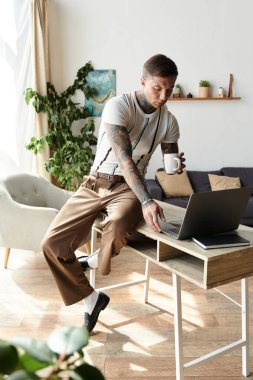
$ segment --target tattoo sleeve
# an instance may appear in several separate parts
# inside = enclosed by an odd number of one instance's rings
[[[162,151],[163,154],[170,153],[178,153],[179,149],[178,151],[178,144],[176,143],[161,143],[161,147]]]
[[[144,179],[141,175],[137,167],[132,158],[132,145],[126,128],[121,126],[106,123],[105,126],[106,135],[110,144],[111,144],[112,149],[116,156],[124,177],[127,183],[131,189],[142,203],[146,201],[151,198],[151,197],[147,190]]]

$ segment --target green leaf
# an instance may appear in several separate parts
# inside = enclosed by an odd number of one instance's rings
[[[87,330],[85,328],[69,327],[65,327],[55,331],[49,336],[48,343],[49,348],[53,351],[59,354],[63,354],[70,355],[84,347],[88,344],[88,339],[89,335]]]
[[[44,149],[44,145],[43,148],[41,145],[38,150],[38,154],[39,152],[40,154],[43,153]]]
[[[29,355],[25,353],[20,355],[20,361],[22,364],[22,368],[30,372],[35,372],[39,370],[47,367],[51,365],[52,365],[52,361],[48,362],[42,362],[35,359]]]
[[[100,371],[100,370],[86,363],[83,364],[73,370],[81,377],[81,379],[93,380],[103,380],[105,379],[103,375]]]
[[[53,363],[55,359],[55,354],[53,353],[45,342],[40,342],[32,338],[28,337],[17,337],[12,340],[13,343],[18,346],[24,349],[25,352],[32,358],[33,358],[39,362],[44,363]]]
[[[25,101],[28,106],[30,102],[30,98],[31,99],[29,95],[26,95],[25,97]]]
[[[1,341],[0,344],[0,373],[3,374],[8,374],[12,372],[17,366],[19,362],[18,352],[16,348],[13,345],[6,342]]]
[[[90,148],[98,142],[94,134],[95,128],[94,118],[90,117],[90,111],[86,106],[82,107],[71,98],[77,90],[81,90],[84,96],[88,97],[95,93],[95,89],[90,87],[87,80],[87,75],[94,69],[90,61],[78,70],[74,83],[59,95],[56,92],[53,84],[47,82],[47,95],[41,95],[31,88],[27,88],[24,93],[26,98],[26,103],[30,98],[30,102],[37,112],[47,112],[49,131],[42,137],[33,137],[28,145],[26,143],[26,149],[30,150],[36,155],[43,152],[47,144],[50,149],[51,158],[45,161],[44,165],[46,169],[51,175],[57,179],[60,185],[68,190],[76,190],[81,183],[84,175],[88,174],[93,158],[94,158]],[[79,135],[73,137],[71,126],[74,120],[81,122],[80,125],[84,124]],[[79,165],[78,169],[73,168],[75,165]]]
[[[8,375],[8,380],[35,380],[40,379],[36,374],[27,372],[28,371],[22,370],[20,370],[13,373],[9,376]]]

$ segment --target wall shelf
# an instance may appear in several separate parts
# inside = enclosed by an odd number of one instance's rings
[[[170,98],[169,97],[168,102],[173,101],[204,101],[213,100],[224,101],[239,100],[242,98],[240,97],[222,97],[224,98],[218,97],[212,97],[204,98],[194,97],[192,98],[181,97],[177,98]]]

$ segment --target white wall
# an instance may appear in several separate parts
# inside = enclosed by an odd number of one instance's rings
[[[185,91],[196,95],[199,79],[209,80],[213,84],[214,94],[219,86],[228,87],[230,72],[234,75],[234,95],[243,97],[238,101],[212,101],[172,102],[167,105],[178,119],[181,131],[180,150],[185,152],[188,169],[217,169],[223,166],[253,166],[253,96],[252,89],[253,45],[253,29],[252,24],[253,0],[222,0],[105,0],[50,0],[50,45],[52,81],[60,92],[71,84],[78,69],[91,59],[95,69],[117,69],[117,94],[135,89],[141,88],[140,83],[141,71],[143,62],[152,55],[159,53],[166,54],[176,62],[179,70],[178,82],[182,85]],[[153,176],[156,168],[161,166],[160,150],[155,153],[150,164],[147,177]]]

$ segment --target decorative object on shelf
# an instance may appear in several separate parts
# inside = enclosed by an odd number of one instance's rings
[[[86,99],[88,99],[96,94],[96,90],[88,85],[87,78],[88,74],[94,69],[89,61],[83,67],[79,69],[73,84],[60,94],[57,93],[52,83],[47,83],[47,95],[43,96],[31,88],[25,89],[25,100],[28,105],[31,100],[33,106],[38,113],[43,112],[47,114],[48,118],[49,128],[48,133],[38,138],[32,137],[26,147],[28,150],[33,151],[35,155],[44,151],[45,145],[48,144],[51,154],[51,158],[45,162],[46,171],[50,173],[57,185],[68,190],[74,191],[80,186],[84,175],[88,174],[94,158],[92,147],[96,145],[97,139],[94,133],[95,129],[94,121],[89,110],[86,106],[82,106],[73,100],[75,93],[79,90],[83,93]]]
[[[168,99],[168,102],[173,101],[230,101],[239,100],[242,98],[240,97],[234,97],[230,98],[225,96],[222,98],[218,97],[209,97],[205,98],[195,97],[188,97],[172,98],[172,97]]]
[[[225,95],[223,87],[220,86],[218,89],[218,96],[219,98],[223,98]]]
[[[233,83],[233,74],[230,74],[229,86],[228,97],[231,98],[233,97],[233,87],[232,89]]]
[[[173,91],[173,98],[177,98],[182,97],[182,89],[180,84],[176,84]]]
[[[174,95],[175,90],[174,88],[173,95],[173,96],[168,99],[169,103],[171,101],[207,101],[212,100],[217,101],[230,101],[239,100],[242,98],[233,96],[233,87],[232,89],[233,81],[233,74],[230,74],[230,78],[228,94],[226,90],[221,86],[216,90],[216,94],[212,95],[210,89],[211,85],[209,81],[205,80],[200,80],[199,83],[199,92],[198,96],[193,96],[191,92],[184,96],[182,92],[182,90],[180,96],[175,94]],[[175,88],[177,88],[182,87],[180,85],[176,85]]]
[[[208,98],[209,96],[209,89],[211,86],[209,81],[205,80],[200,80],[199,85],[199,97],[202,98]]]

